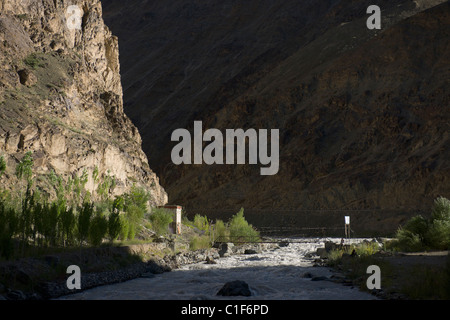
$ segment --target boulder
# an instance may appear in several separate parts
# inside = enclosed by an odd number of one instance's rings
[[[219,291],[216,295],[225,296],[251,296],[251,292],[249,286],[246,282],[240,280],[236,280],[236,281],[227,282]]]
[[[326,259],[328,257],[328,253],[325,248],[318,248],[316,251],[316,255],[317,255],[322,259]]]
[[[32,71],[31,71],[27,69],[24,69],[17,72],[20,78],[20,83],[23,85],[30,87],[36,84],[37,82],[37,78]]]
[[[206,264],[217,264],[217,263],[214,259],[209,256],[206,258]]]
[[[233,253],[232,248],[233,250],[234,244],[232,243],[222,243],[219,248],[219,253],[220,257],[226,257],[232,254]]]
[[[331,241],[326,241],[325,244],[325,248],[326,252],[329,252],[337,249],[340,247],[337,244]]]

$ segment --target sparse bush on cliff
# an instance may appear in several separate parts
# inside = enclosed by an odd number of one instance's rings
[[[23,62],[28,66],[32,68],[32,69],[36,69],[41,66],[42,62],[38,55],[36,53],[32,53],[26,57]]]
[[[6,170],[6,162],[4,158],[4,156],[0,156],[0,178],[1,178]]]

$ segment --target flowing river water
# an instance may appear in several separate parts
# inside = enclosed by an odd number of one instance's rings
[[[341,239],[319,238],[306,239],[289,239],[298,241],[285,246],[276,246],[272,249],[255,254],[234,255],[216,260],[217,264],[197,263],[183,266],[173,271],[144,278],[139,278],[125,282],[99,287],[59,298],[65,300],[169,300],[231,299],[284,300],[362,300],[377,299],[372,294],[360,291],[356,288],[327,280],[335,274],[330,268],[313,266],[314,260],[304,255],[324,246],[324,241],[331,240],[338,243]],[[252,293],[251,297],[224,297],[215,295],[227,281],[242,280],[248,284]],[[357,242],[362,239],[354,239],[349,241]]]

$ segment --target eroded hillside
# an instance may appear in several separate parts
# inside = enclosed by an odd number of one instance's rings
[[[49,193],[53,192],[47,178],[52,170],[67,179],[86,174],[90,177],[86,187],[94,195],[97,187],[107,175],[115,177],[116,186],[112,193],[119,194],[128,191],[133,184],[145,187],[151,192],[153,205],[165,204],[168,196],[160,185],[158,177],[150,168],[146,156],[141,148],[141,138],[137,129],[123,111],[122,89],[120,73],[118,41],[105,24],[102,17],[102,7],[99,0],[80,0],[69,3],[79,7],[82,14],[81,29],[72,29],[67,26],[72,13],[68,11],[69,4],[64,1],[34,0],[2,0],[0,6],[0,154],[6,158],[7,170],[0,180],[5,187],[13,187],[17,182],[14,169],[26,152],[32,151],[34,162],[34,173],[38,185]],[[99,180],[95,181],[91,178],[97,169]]]

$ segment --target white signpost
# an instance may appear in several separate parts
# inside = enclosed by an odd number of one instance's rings
[[[350,216],[345,216],[345,236],[348,240],[350,237]]]

